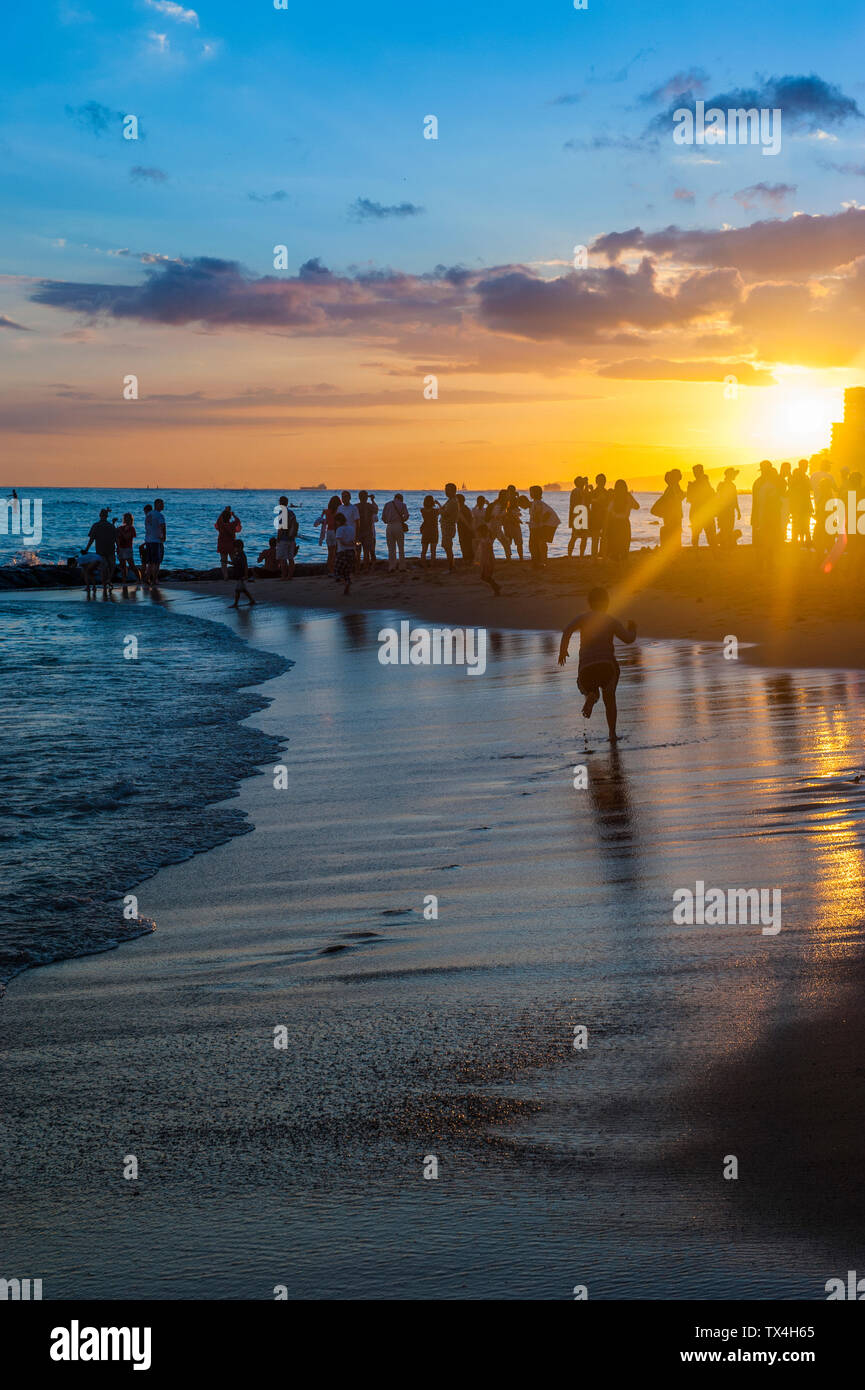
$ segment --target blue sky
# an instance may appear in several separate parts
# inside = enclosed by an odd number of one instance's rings
[[[340,318],[338,351],[326,342],[334,325],[237,323],[235,348],[261,365],[272,348],[260,333],[304,334],[304,351],[290,360],[295,385],[368,392],[370,405],[381,404],[381,382],[360,380],[364,367],[416,355],[427,340],[429,362],[477,361],[498,374],[505,359],[520,373],[628,371],[615,361],[617,341],[645,386],[650,360],[672,381],[678,349],[717,382],[736,361],[754,389],[780,383],[776,368],[847,374],[860,366],[851,346],[859,322],[848,323],[835,354],[793,343],[803,272],[799,265],[778,304],[786,337],[760,342],[744,302],[769,303],[742,260],[651,250],[662,291],[694,272],[739,275],[733,309],[729,282],[724,312],[729,352],[717,352],[713,300],[683,326],[622,310],[614,266],[592,271],[595,289],[616,302],[603,329],[580,334],[578,320],[595,309],[595,297],[538,308],[535,278],[556,279],[567,296],[573,247],[634,229],[714,232],[777,219],[779,277],[784,279],[790,224],[798,212],[833,220],[865,199],[865,90],[858,63],[865,9],[845,2],[823,11],[801,0],[781,5],[652,6],[632,0],[591,0],[583,12],[570,4],[298,6],[212,3],[189,7],[153,0],[110,4],[65,2],[9,11],[0,70],[0,150],[5,198],[0,243],[0,312],[12,326],[0,338],[9,381],[37,401],[41,381],[59,379],[83,394],[121,349],[189,383],[203,351],[212,355],[206,378],[226,387],[230,354],[219,313],[168,319],[149,302],[139,313],[76,286],[139,286],[158,258],[192,264],[206,257],[238,264],[247,289],[273,273],[273,246],[286,245],[290,278],[314,259],[344,279],[345,300],[355,293],[354,277],[385,270],[436,280],[436,266],[459,266],[480,277],[490,268],[524,267],[519,310],[502,315],[483,284],[463,315],[467,349],[456,350],[458,308],[435,303],[426,322],[421,283],[411,284],[399,333],[385,337],[376,290],[375,326],[349,334],[350,307]],[[754,147],[684,150],[650,123],[676,101],[769,87],[773,78],[811,83],[774,159]],[[856,217],[838,223],[843,248],[808,289],[812,309],[833,289],[832,274],[865,252]],[[829,416],[847,378],[839,375],[808,384],[826,390]],[[141,139],[122,140],[121,115],[137,115]],[[700,389],[693,385],[666,417],[687,414]],[[745,449],[750,417],[743,412],[732,444]],[[423,117],[437,116],[439,139],[423,140]],[[635,274],[640,254],[634,242],[621,264]],[[74,287],[41,296],[41,279]],[[607,428],[600,415],[589,424],[592,438]],[[614,421],[624,397],[608,396]],[[284,287],[292,303],[308,286]],[[316,359],[305,383],[301,364]],[[177,291],[177,276],[158,293]]]
[[[63,274],[86,273],[102,250],[126,246],[172,254],[226,256],[265,272],[274,238],[288,246],[292,264],[316,255],[342,267],[365,261],[424,271],[439,263],[492,264],[565,255],[571,245],[616,227],[673,221],[699,225],[706,199],[719,193],[714,214],[739,225],[747,216],[726,193],[765,177],[796,185],[807,211],[828,211],[849,195],[842,176],[819,168],[813,142],[792,142],[771,162],[749,148],[733,173],[680,158],[672,145],[648,163],[640,153],[564,150],[565,141],[601,134],[639,136],[652,112],[639,98],[680,71],[703,70],[712,90],[747,85],[758,74],[816,72],[859,101],[864,90],[856,60],[865,17],[862,6],[834,5],[829,20],[811,4],[660,6],[625,0],[590,0],[586,12],[565,5],[332,5],[276,11],[261,1],[253,5],[210,3],[198,7],[198,24],[178,22],[143,3],[22,6],[7,13],[2,89],[2,152],[7,207],[1,248],[7,272],[56,273],[50,243],[65,238]],[[64,113],[89,102],[138,114],[146,136],[137,143],[88,132]],[[346,209],[359,196],[392,206],[407,200],[426,209],[414,218],[352,224]],[[421,140],[421,119],[431,111],[439,118],[439,141]],[[165,183],[129,180],[133,165],[164,171]],[[247,194],[287,193],[281,203],[253,203]],[[677,186],[696,194],[691,206],[673,198]],[[835,135],[861,147],[861,129]],[[150,34],[166,35],[167,51],[159,51]],[[573,104],[551,105],[562,96],[579,97]]]

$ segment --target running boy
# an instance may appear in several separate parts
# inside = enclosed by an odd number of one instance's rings
[[[614,652],[614,637],[630,645],[636,639],[636,626],[630,619],[625,625],[608,615],[609,595],[605,588],[596,586],[587,595],[590,611],[579,616],[563,631],[559,652],[559,665],[563,666],[567,660],[570,638],[574,631],[579,631],[581,636],[577,682],[579,690],[586,697],[582,711],[584,717],[589,718],[598,699],[603,696],[609,734],[611,742],[617,742],[616,722],[617,718],[616,689],[621,671]]]

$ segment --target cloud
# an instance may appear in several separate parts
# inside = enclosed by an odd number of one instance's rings
[[[479,319],[489,328],[526,337],[577,342],[593,342],[618,329],[628,326],[649,331],[684,323],[732,305],[739,297],[740,287],[735,271],[695,272],[669,292],[658,290],[653,262],[646,257],[632,274],[617,267],[570,273],[551,280],[541,278],[520,267],[507,268],[487,276],[476,284]]]
[[[732,196],[747,211],[760,204],[768,205],[779,207],[785,199],[795,194],[798,186],[783,183],[771,184],[767,182],[760,182],[734,192]]]
[[[168,175],[159,168],[136,165],[130,168],[130,178],[136,181],[148,181],[158,183],[166,182]]]
[[[692,68],[677,73],[662,84],[640,97],[640,103],[656,105],[660,102],[669,102],[675,97],[686,95],[698,97],[705,91],[709,76],[700,68]]]
[[[863,119],[863,114],[855,100],[847,96],[837,87],[812,74],[808,76],[787,76],[764,79],[753,88],[738,88],[706,98],[705,109],[718,108],[725,111],[738,108],[781,109],[783,122],[791,130],[817,132],[828,126],[838,126],[850,119]],[[695,110],[697,95],[692,89],[672,98],[667,107],[650,121],[646,135],[672,131],[674,112],[679,109]]]
[[[823,159],[817,161],[822,168],[849,176],[865,177],[865,164],[859,163],[838,163]]]
[[[828,216],[794,215],[721,230],[666,228],[651,233],[635,228],[598,237],[585,269],[515,263],[483,268],[439,264],[423,273],[363,267],[336,272],[313,256],[294,273],[256,275],[233,260],[137,253],[139,282],[125,284],[47,279],[27,284],[31,302],[80,318],[77,326],[138,323],[165,329],[270,333],[293,338],[345,338],[391,360],[393,375],[416,375],[422,368],[460,373],[523,372],[555,376],[589,369],[620,379],[718,380],[731,373],[745,384],[763,385],[774,363],[821,367],[846,366],[861,359],[865,337],[865,209],[854,208]]]
[[[695,195],[693,191],[682,187],[679,187],[674,190],[673,196],[675,200],[691,204],[695,202]]]
[[[646,138],[635,138],[624,135],[614,136],[606,134],[599,134],[588,140],[571,139],[565,142],[563,148],[567,150],[577,151],[617,149],[622,149],[634,153],[645,154],[647,146]]]
[[[95,101],[89,101],[77,107],[65,105],[65,114],[83,129],[98,137],[108,132],[115,122],[123,122],[125,113],[115,111]]]
[[[570,94],[563,94],[552,100],[547,104],[556,106],[561,105],[574,105],[579,103],[582,99],[582,95],[578,93],[572,93]]]
[[[8,329],[18,331],[30,332],[32,330],[21,324],[7,317],[6,315],[0,314],[0,328]]]
[[[395,205],[385,205],[359,196],[349,208],[349,215],[355,220],[379,220],[389,218],[402,218],[420,215],[425,211],[424,207],[407,202]]]
[[[645,57],[649,56],[655,51],[653,46],[642,48],[619,69],[602,75],[595,75],[594,64],[588,69],[587,82],[598,85],[617,84],[627,81],[631,68]]]
[[[852,209],[826,216],[798,214],[789,218],[759,221],[741,229],[705,230],[688,230],[672,225],[656,233],[644,233],[640,227],[604,235],[596,239],[589,250],[614,262],[626,251],[670,258],[681,264],[737,268],[744,276],[774,278],[801,274],[812,275],[845,265],[865,253],[865,210]]]
[[[146,5],[151,9],[177,22],[194,25],[199,28],[199,16],[193,9],[186,9],[170,0],[145,0]]]
[[[679,361],[664,359],[627,359],[619,362],[607,364],[598,369],[597,375],[607,378],[618,379],[701,381],[723,381],[727,376],[734,375],[738,384],[745,386],[769,386],[778,384],[770,371],[758,368],[748,361],[697,360]]]
[[[260,203],[278,202],[286,199],[289,196],[285,190],[280,189],[271,193],[265,194],[260,194],[253,191],[248,192],[247,197],[251,200]]]
[[[174,260],[153,259],[145,265],[144,281],[136,286],[42,280],[31,296],[34,302],[94,318],[130,320],[177,326],[199,323],[211,328],[280,329],[300,334],[336,334],[417,322],[457,324],[467,295],[458,270],[423,278],[386,270],[366,271],[350,276],[335,275],[316,257],[304,263],[296,276],[280,275],[252,276],[237,263],[209,257]]]

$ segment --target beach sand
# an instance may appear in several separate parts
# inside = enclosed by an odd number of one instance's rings
[[[440,623],[494,626],[513,629],[560,631],[585,604],[585,594],[595,583],[607,586],[620,616],[633,617],[641,634],[657,637],[719,642],[732,633],[747,649],[740,658],[765,665],[859,669],[865,668],[865,620],[860,579],[851,571],[848,557],[826,574],[813,553],[787,548],[770,567],[760,551],[750,546],[727,552],[682,548],[668,562],[657,549],[632,552],[626,567],[565,557],[551,559],[543,572],[534,571],[528,562],[497,560],[495,574],[503,593],[497,598],[479,578],[477,568],[447,574],[441,559],[430,571],[410,560],[406,571],[389,575],[383,567],[356,577],[349,596],[326,574],[300,575],[290,581],[255,579],[256,597],[301,608],[358,612],[397,608]],[[174,586],[231,595],[231,585],[219,582]]]
[[[825,1281],[855,1267],[865,1224],[859,1177],[864,1080],[861,999],[865,678],[851,670],[773,670],[725,660],[716,642],[645,638],[622,654],[620,751],[610,751],[599,720],[585,734],[572,666],[557,670],[555,628],[574,612],[575,584],[527,575],[520,601],[452,594],[458,579],[362,581],[348,601],[309,580],[281,586],[282,601],[228,614],[221,584],[165,595],[177,608],[222,622],[296,665],[263,688],[273,704],[250,721],[284,740],[289,788],[276,790],[271,767],[245,781],[239,797],[256,830],[157,875],[138,889],[141,912],[156,919],[158,932],[101,956],[66,962],[17,977],[0,1007],[3,1204],[0,1225],[7,1274],[44,1278],[44,1298],[270,1298],[281,1283],[292,1297],[570,1298],[578,1283],[594,1298],[824,1298]],[[486,673],[379,665],[377,630],[400,617],[395,585],[417,615],[493,625]],[[674,926],[671,894],[699,879],[708,885],[777,886],[783,893],[783,929],[769,937],[756,926]],[[644,628],[684,612],[679,593],[631,605]],[[702,639],[724,611],[698,612],[690,603]],[[123,1180],[125,1156],[138,1157],[138,1182]],[[729,1154],[739,1160],[738,1180],[722,1177]],[[588,1048],[573,1048],[578,1025],[588,1028]],[[573,787],[577,765],[588,768],[587,788]],[[440,1175],[422,1176],[432,1155]]]

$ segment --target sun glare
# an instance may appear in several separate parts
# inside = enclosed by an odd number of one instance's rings
[[[829,445],[832,422],[843,417],[842,393],[837,388],[819,388],[807,384],[807,377],[800,381],[788,379],[783,386],[769,389],[772,399],[767,401],[763,425],[758,434],[765,442],[765,452],[776,459],[782,456],[807,456]]]

